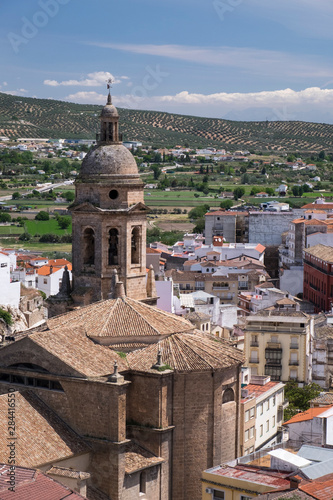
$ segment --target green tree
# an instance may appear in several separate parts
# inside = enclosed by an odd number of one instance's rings
[[[233,190],[234,198],[236,200],[237,200],[242,197],[245,193],[245,189],[241,187],[238,187]]]
[[[303,194],[303,188],[302,186],[294,185],[292,188],[292,190],[293,196],[297,197],[301,197]]]
[[[66,229],[70,226],[71,222],[71,217],[67,216],[59,216],[57,220],[58,222],[59,227],[62,229]]]
[[[46,221],[50,219],[49,213],[45,211],[41,211],[35,216],[35,220]]]
[[[313,383],[306,385],[303,387],[298,387],[298,383],[295,381],[288,381],[285,387],[285,396],[289,403],[289,407],[285,411],[284,417],[286,421],[287,420],[300,411],[306,411],[310,406],[310,401],[315,398],[319,395],[321,391],[321,387],[317,384]]]
[[[19,192],[17,191],[12,194],[12,199],[15,200],[20,198],[21,196]]]
[[[70,202],[74,201],[75,197],[74,191],[69,191],[71,190],[67,191],[66,191],[62,193],[62,196],[67,200],[65,201]]]
[[[233,204],[232,200],[226,199],[228,200],[225,200],[220,203],[220,207],[228,210],[233,206]]]
[[[7,222],[11,222],[11,218],[10,214],[6,213],[1,213],[0,216],[0,222],[3,223]]]
[[[159,166],[155,165],[151,167],[153,168],[152,169],[154,176],[154,180],[158,180],[161,174],[161,170]]]
[[[11,314],[7,311],[3,310],[4,309],[0,308],[0,318],[4,320],[5,323],[9,326],[13,324],[13,322]]]

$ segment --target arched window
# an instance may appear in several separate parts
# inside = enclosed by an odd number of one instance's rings
[[[229,402],[234,401],[234,391],[230,388],[229,388],[224,391],[223,396],[222,402],[223,404]]]
[[[119,234],[117,229],[113,228],[109,230],[109,237],[108,258],[108,264],[111,265],[118,265],[119,261],[118,260],[118,240],[119,242],[118,234]]]
[[[95,261],[95,235],[93,229],[89,228],[84,229],[83,238],[83,264],[88,265],[94,265]]]
[[[141,239],[141,234],[140,227],[134,227],[132,231],[131,238],[131,263],[134,264],[138,264],[140,263],[140,259]]]

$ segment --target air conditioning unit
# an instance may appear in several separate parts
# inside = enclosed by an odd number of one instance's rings
[[[213,494],[213,489],[211,488],[206,488],[205,492],[208,494]]]

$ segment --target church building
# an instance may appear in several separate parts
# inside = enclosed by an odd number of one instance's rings
[[[143,201],[143,188],[134,158],[122,144],[118,128],[118,113],[109,96],[101,115],[101,131],[99,144],[85,158],[76,187],[76,199],[71,209],[73,217],[73,291],[66,280],[61,293],[55,301],[56,305],[66,304],[65,313],[51,317],[44,326],[17,335],[14,340],[3,342],[0,349],[0,462],[8,463],[8,393],[14,402],[15,418],[15,455],[16,465],[40,470],[91,500],[199,500],[201,496],[201,474],[203,470],[237,457],[239,453],[239,425],[240,375],[244,355],[227,341],[199,331],[185,319],[160,310],[153,306],[156,296],[151,275],[146,277],[145,241],[147,208]]]

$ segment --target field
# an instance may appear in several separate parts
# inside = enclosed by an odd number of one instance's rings
[[[55,219],[50,219],[49,221],[45,221],[29,220],[25,221],[25,226],[28,232],[33,236],[36,234],[44,235],[43,234],[51,233],[59,235],[71,234],[72,230],[71,224],[67,230],[61,229]]]
[[[3,239],[0,238],[0,246],[6,248],[23,249],[28,250],[33,252],[44,253],[48,253],[48,254],[56,252],[70,254],[72,250],[72,245],[63,243],[55,243],[51,244],[35,242],[30,241],[26,242],[19,241],[15,239],[11,238],[7,238]]]
[[[178,144],[183,145],[187,144],[191,147],[203,147],[212,146],[223,147],[231,151],[242,149],[261,151],[321,151],[319,150],[333,151],[333,125],[314,123],[286,121],[242,122],[219,119],[214,119],[160,112],[136,110],[118,108],[120,116],[121,130],[124,140],[136,140],[148,145],[172,147]],[[95,105],[82,105],[48,99],[40,99],[21,97],[0,93],[0,134],[13,139],[20,137],[95,139],[95,134],[98,129],[101,106]]]

